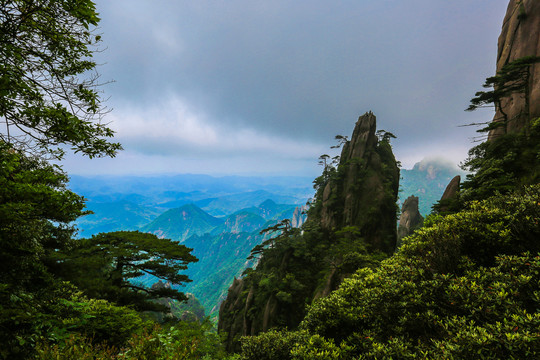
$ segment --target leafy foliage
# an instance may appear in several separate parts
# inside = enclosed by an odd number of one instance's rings
[[[291,229],[272,239],[266,246],[256,247],[257,252],[262,254],[256,269],[247,269],[242,280],[245,289],[240,296],[239,302],[248,304],[244,312],[245,321],[252,326],[252,331],[256,333],[267,330],[272,327],[295,329],[306,314],[307,306],[314,298],[333,289],[342,278],[352,273],[359,267],[377,266],[380,260],[386,257],[384,253],[375,250],[358,235],[358,229],[348,228],[336,233],[323,230],[312,222],[303,226],[303,234],[297,229]],[[220,313],[220,323],[234,324],[236,313],[224,311]],[[238,336],[229,336],[227,342],[230,349],[239,349],[237,344]],[[264,320],[263,316],[270,311],[271,316],[268,320]]]
[[[119,359],[184,359],[188,360],[195,359],[221,359],[232,358],[227,356],[222,347],[218,335],[212,329],[213,324],[207,321],[200,324],[197,322],[181,322],[171,327],[161,328],[157,326],[141,335],[134,336],[128,345],[127,349],[120,354]]]
[[[463,201],[478,200],[485,199],[497,193],[506,193],[520,186],[540,183],[540,145],[538,141],[540,134],[540,117],[533,120],[528,132],[512,133],[499,136],[472,148],[469,152],[469,156],[463,166],[474,174],[468,176],[460,195]]]
[[[54,282],[48,288],[33,292],[25,291],[8,292],[4,286],[0,292],[0,300],[2,304],[2,311],[0,315],[3,339],[0,349],[0,357],[12,359],[25,359],[31,357],[37,345],[43,342],[54,344],[62,343],[72,336],[86,335],[94,339],[95,343],[105,341],[111,346],[122,346],[132,334],[142,329],[142,321],[137,313],[131,309],[116,306],[103,300],[98,300],[86,298],[73,285],[63,282]]]
[[[66,189],[67,177],[58,166],[48,164],[45,159],[62,159],[66,146],[89,157],[114,156],[120,145],[109,141],[114,132],[101,120],[107,110],[102,107],[98,91],[98,77],[92,56],[101,37],[92,33],[99,20],[93,2],[89,0],[36,1],[32,0],[0,0],[0,120],[4,125],[0,135],[0,310],[0,358],[13,359],[42,358],[110,359],[177,358],[223,357],[217,334],[209,332],[209,323],[179,324],[175,329],[142,331],[143,321],[135,310],[98,299],[112,294],[116,303],[135,303],[140,309],[149,304],[146,300],[164,296],[184,299],[183,293],[170,289],[147,289],[138,287],[129,281],[145,272],[176,283],[187,281],[187,277],[177,274],[195,260],[186,247],[148,234],[130,233],[103,234],[80,242],[71,241],[75,230],[70,224],[85,212],[83,198]],[[71,278],[87,290],[101,288],[89,298],[71,284],[58,279]],[[133,299],[121,298],[122,289],[128,289]],[[77,258],[85,251],[88,259]]]
[[[540,355],[539,311],[540,301],[537,284],[540,280],[540,257],[525,251],[540,252],[540,208],[540,186],[536,185],[514,193],[471,204],[467,209],[456,214],[428,219],[428,225],[407,239],[397,254],[381,263],[380,268],[359,270],[352,278],[345,279],[340,288],[311,306],[300,327],[309,334],[313,340],[301,345],[287,340],[284,333],[276,342],[289,349],[291,358],[340,358],[344,359],[413,358],[534,358]],[[257,337],[243,339],[245,349],[261,341]],[[246,360],[256,358],[245,353]]]
[[[48,164],[39,159],[27,157],[7,144],[0,142],[0,271],[2,281],[18,288],[33,288],[47,286],[49,258],[52,251],[66,247],[75,229],[68,224],[83,213],[84,203],[81,197],[66,189],[67,176],[57,167]]]
[[[99,76],[92,73],[97,65],[91,60],[92,54],[101,37],[90,30],[100,22],[93,2],[89,0],[34,1],[30,0],[0,0],[0,31],[0,94],[0,118],[5,125],[5,130],[0,133],[1,140],[27,152],[61,158],[64,151],[57,146],[66,143],[76,152],[80,152],[91,157],[104,155],[112,156],[121,148],[119,144],[108,142],[107,138],[113,136],[113,131],[100,121],[104,112],[97,89]]]
[[[84,212],[83,198],[66,189],[67,176],[57,167],[50,165],[40,159],[26,156],[9,145],[0,141],[0,309],[0,335],[5,346],[0,352],[7,351],[21,355],[31,347],[30,343],[21,344],[17,338],[23,339],[27,335],[36,333],[34,320],[35,312],[39,307],[38,303],[43,299],[49,299],[54,292],[55,284],[54,274],[56,266],[55,252],[67,248],[74,230],[69,224]]]
[[[290,353],[294,348],[296,344],[303,343],[309,339],[309,334],[305,331],[300,331],[272,330],[267,332],[263,333],[258,336],[250,338],[243,338],[242,343],[242,355],[241,359],[279,360],[284,360],[293,359]]]
[[[154,235],[146,233],[122,231],[95,235],[90,239],[76,240],[76,247],[66,254],[63,264],[66,268],[64,276],[85,291],[88,295],[98,298],[103,298],[121,305],[133,305],[139,311],[149,310],[168,311],[164,306],[151,300],[162,298],[171,298],[181,301],[187,299],[183,293],[169,286],[158,286],[149,288],[137,283],[137,278],[145,274],[178,285],[190,281],[187,276],[179,273],[187,268],[188,264],[198,260],[190,253],[191,249],[168,239],[161,239]]]
[[[497,110],[503,115],[503,119],[496,119],[496,121],[490,122],[488,126],[480,130],[480,132],[486,132],[503,125],[506,128],[509,121],[513,121],[515,119],[509,119],[503,108],[502,103],[503,99],[507,98],[514,94],[522,94],[525,99],[525,107],[524,112],[529,122],[530,120],[530,82],[531,74],[530,69],[531,65],[540,62],[540,57],[536,56],[527,56],[516,60],[503,66],[495,76],[487,78],[483,86],[485,88],[494,88],[490,91],[482,91],[475,93],[476,98],[471,99],[471,104],[466,111],[473,111],[480,107],[491,106],[488,104],[493,104]]]
[[[504,126],[505,131],[492,139],[474,147],[469,152],[469,157],[462,166],[473,173],[463,185],[463,201],[484,199],[495,194],[496,192],[505,193],[522,185],[535,184],[540,181],[540,146],[537,140],[540,135],[540,118],[532,119],[530,112],[530,92],[531,66],[540,62],[540,57],[534,56],[528,56],[516,60],[502,67],[495,76],[486,79],[484,87],[488,88],[493,87],[492,91],[476,93],[476,97],[471,100],[471,106],[466,110],[470,111],[489,104],[494,104],[497,110],[503,115],[503,119],[497,119],[484,128],[480,129],[479,132],[486,132],[500,126]],[[525,125],[519,132],[507,133],[506,128],[509,121],[513,121],[504,112],[501,102],[515,93],[522,94],[525,99],[525,104],[522,112],[525,118]]]
[[[161,327],[157,325],[148,327],[143,331],[132,336],[122,347],[112,346],[106,343],[98,343],[80,335],[71,335],[63,342],[59,344],[41,343],[38,349],[38,359],[79,359],[136,360],[143,359],[166,360],[193,360],[198,359],[233,360],[239,358],[234,355],[227,355],[221,346],[219,338],[212,328],[212,324],[207,321],[200,324],[196,322],[181,322],[171,326]]]
[[[143,322],[137,312],[130,308],[117,306],[107,301],[88,298],[70,284],[66,283],[57,291],[55,299],[42,305],[42,310],[47,314],[51,314],[50,320],[52,327],[47,334],[48,336],[55,335],[57,341],[65,339],[68,334],[82,334],[91,338],[94,343],[106,343],[112,346],[122,346],[133,334],[142,330]],[[64,290],[64,294],[59,293]]]

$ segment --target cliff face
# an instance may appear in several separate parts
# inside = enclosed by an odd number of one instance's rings
[[[307,220],[301,229],[296,228],[303,220],[300,208],[296,210],[291,228],[284,230],[275,239],[268,239],[256,268],[247,270],[243,278],[235,280],[231,286],[227,297],[220,307],[218,330],[227,334],[225,342],[228,350],[238,350],[240,336],[257,334],[275,327],[296,328],[305,314],[306,306],[318,297],[325,296],[337,288],[344,278],[355,272],[359,267],[374,266],[378,261],[394,251],[396,243],[396,203],[398,190],[399,172],[389,141],[391,133],[376,133],[376,118],[371,112],[359,117],[350,140],[345,142],[337,168],[327,167],[321,176],[315,180],[317,191],[314,203],[310,206]]]
[[[295,208],[291,222],[291,226],[294,228],[300,228],[305,222],[307,218],[306,214],[309,208],[305,205],[301,205],[303,206],[297,207]]]
[[[349,226],[356,226],[369,243],[375,248],[391,254],[396,246],[395,217],[395,206],[399,185],[399,170],[388,140],[379,141],[376,132],[376,117],[370,112],[360,117],[357,122],[350,141],[345,143],[342,150],[338,170],[338,176],[331,179],[325,186],[322,195],[322,205],[320,221],[322,227],[328,229],[337,229]]]
[[[540,0],[511,0],[508,6],[507,12],[503,22],[502,30],[498,40],[497,71],[501,70],[503,66],[517,59],[528,56],[540,56]],[[523,94],[515,94],[503,100],[501,105],[508,118],[507,132],[517,132],[525,127],[527,119],[525,112],[525,99]],[[531,74],[529,90],[530,94],[530,118],[540,117],[540,63],[536,63],[530,67]],[[504,128],[498,128],[489,133],[490,140],[504,132]],[[494,121],[500,120],[503,116],[499,110],[494,117]]]
[[[248,307],[250,300],[242,302],[241,294],[244,289],[244,283],[242,279],[237,279],[235,278],[232,284],[229,288],[227,297],[220,307],[218,325],[218,329],[226,329],[228,340],[228,347],[231,347],[233,340],[237,340],[241,336],[250,335],[244,330],[248,328],[246,321],[245,316],[235,316],[238,310],[241,310],[243,305]]]

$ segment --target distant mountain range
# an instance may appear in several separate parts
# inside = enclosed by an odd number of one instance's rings
[[[245,208],[255,207],[267,200],[271,200],[279,204],[303,205],[313,192],[311,183],[313,179],[306,177],[243,177],[237,176],[217,177],[187,174],[183,175],[156,177],[117,176],[97,176],[93,177],[71,176],[70,188],[87,199],[87,208],[95,213],[81,218],[77,222],[80,237],[87,237],[102,232],[122,230],[136,230],[148,224],[166,211],[192,203],[214,217],[225,217]]]
[[[400,207],[406,198],[412,195],[419,197],[419,211],[424,217],[432,212],[430,207],[440,199],[451,179],[457,175],[461,176],[463,181],[465,177],[466,173],[455,165],[445,160],[444,159],[425,159],[420,162],[415,164],[411,170],[401,169],[399,201]]]
[[[180,242],[193,249],[192,253],[200,260],[190,265],[186,273],[193,281],[185,285],[182,291],[193,293],[206,309],[208,315],[216,318],[220,302],[225,296],[233,278],[240,276],[244,269],[253,264],[246,260],[252,248],[263,240],[260,230],[273,225],[279,220],[292,218],[295,208],[305,204],[308,198],[313,196],[312,179],[303,177],[274,177],[266,178],[233,176],[217,178],[205,175],[180,175],[164,177],[90,177],[72,176],[70,186],[74,192],[87,197],[87,207],[95,213],[81,218],[77,222],[80,237],[88,237],[97,233],[122,230],[137,230],[151,233]],[[451,178],[458,174],[464,174],[458,168],[439,160],[424,160],[409,170],[401,169],[400,202],[412,194],[420,197],[420,212],[424,215],[430,214],[432,204],[439,199]],[[143,282],[150,286],[156,279],[144,278]]]
[[[159,205],[167,209],[178,207],[185,204],[206,200],[210,202],[215,199],[242,201],[242,194],[247,193],[249,197],[260,196],[253,204],[258,204],[269,198],[281,203],[272,197],[260,198],[265,196],[263,191],[269,193],[273,196],[281,196],[301,200],[314,194],[311,184],[313,180],[311,177],[297,177],[293,176],[285,177],[253,177],[233,176],[215,177],[207,175],[183,174],[179,175],[147,176],[80,176],[74,175],[70,177],[70,188],[77,193],[97,202],[114,202],[122,200],[131,201],[140,204]],[[206,204],[198,204],[199,207],[204,208]]]

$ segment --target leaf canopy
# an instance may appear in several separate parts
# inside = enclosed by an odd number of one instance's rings
[[[64,155],[63,145],[90,157],[103,156],[114,156],[121,146],[108,140],[114,132],[102,121],[107,110],[102,106],[98,90],[100,76],[95,72],[96,64],[92,57],[102,36],[93,33],[100,19],[91,0],[0,0],[0,78],[0,121],[3,125],[0,131],[0,139],[28,153],[59,159]]]

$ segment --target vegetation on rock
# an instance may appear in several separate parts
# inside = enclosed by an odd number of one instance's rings
[[[322,358],[326,359],[381,358],[531,358],[540,355],[540,335],[538,331],[540,303],[537,285],[539,281],[540,257],[536,254],[540,249],[540,208],[540,186],[536,185],[505,196],[497,196],[485,201],[471,203],[467,209],[459,213],[435,219],[431,224],[405,240],[399,252],[375,269],[364,268],[342,283],[339,289],[311,306],[301,325],[303,342],[294,341],[296,337],[286,332],[274,333],[272,341],[263,348],[260,344],[271,335],[243,339],[244,359],[285,359]],[[271,351],[274,342],[277,349],[287,349],[287,356]],[[264,356],[258,351],[267,350]]]
[[[389,143],[390,136],[381,135],[380,141],[376,134],[375,118],[371,112],[359,118],[350,141],[341,136],[343,148],[339,163],[336,169],[323,158],[323,174],[313,182],[317,191],[308,213],[308,220],[301,229],[292,229],[287,221],[266,229],[276,234],[253,249],[251,257],[259,258],[256,268],[246,270],[242,279],[235,281],[221,307],[218,329],[227,333],[226,345],[229,350],[239,349],[239,338],[243,335],[254,335],[274,327],[295,329],[306,313],[307,306],[315,299],[329,294],[348,276],[361,267],[376,266],[379,261],[393,252],[396,242],[396,205],[399,171]]]

